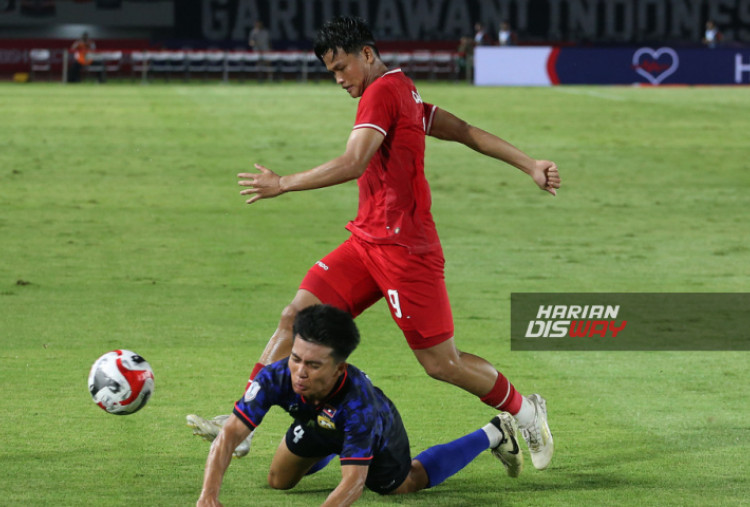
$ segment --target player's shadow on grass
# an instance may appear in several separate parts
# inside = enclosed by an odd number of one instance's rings
[[[455,478],[434,488],[407,495],[391,495],[381,496],[366,489],[360,501],[364,503],[375,502],[379,504],[447,506],[454,507],[475,507],[479,505],[517,505],[518,495],[531,495],[535,492],[561,491],[626,490],[636,485],[633,477],[624,477],[605,471],[573,472],[563,466],[544,472],[530,471],[519,480],[511,479],[503,475],[488,483],[484,482],[478,484],[476,480]],[[307,488],[303,482],[292,490],[278,491],[280,503],[293,504],[327,496],[336,485],[310,484]]]
[[[290,496],[317,495],[323,494],[326,495],[331,493],[337,484],[332,483],[330,487],[319,486],[314,486],[307,488],[300,484],[293,489],[289,490],[278,491],[279,495]],[[267,485],[266,490],[269,491],[275,491],[268,487]]]

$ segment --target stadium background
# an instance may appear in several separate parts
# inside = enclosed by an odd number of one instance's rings
[[[309,50],[315,29],[324,20],[336,14],[356,14],[370,20],[382,50],[404,51],[425,50],[457,51],[461,37],[473,37],[475,22],[482,22],[492,44],[497,41],[498,28],[503,20],[509,21],[520,45],[568,47],[576,46],[595,47],[666,45],[679,49],[701,47],[706,21],[715,20],[722,34],[722,50],[741,48],[750,42],[750,0],[418,0],[283,0],[268,2],[253,0],[74,0],[66,1],[6,0],[0,3],[0,74],[8,77],[17,72],[29,72],[31,65],[30,50],[37,48],[51,49],[53,69],[58,76],[64,50],[85,30],[96,41],[98,50],[248,50],[247,37],[255,21],[260,20],[268,27],[274,50]],[[750,53],[743,52],[740,57],[745,74],[739,82],[750,81]],[[703,68],[710,59],[704,56],[695,66]],[[130,63],[125,57],[123,67],[128,71]],[[577,77],[569,82],[585,82],[584,78]],[[46,73],[40,72],[34,77],[44,79]],[[577,66],[589,64],[585,57]],[[716,74],[711,68],[705,74]],[[701,79],[686,81],[700,83]]]

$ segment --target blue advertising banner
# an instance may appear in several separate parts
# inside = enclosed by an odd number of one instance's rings
[[[557,77],[556,82],[560,84],[628,84],[639,83],[655,85],[676,84],[750,84],[750,49],[731,49],[727,48],[705,49],[676,49],[669,47],[641,47],[624,49],[614,48],[564,48],[560,50],[554,67]]]
[[[750,48],[695,48],[651,47],[644,46],[625,48],[531,47],[478,47],[475,52],[475,85],[543,86],[563,84],[610,85],[729,85],[750,84]]]

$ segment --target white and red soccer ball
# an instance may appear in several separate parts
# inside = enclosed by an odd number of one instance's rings
[[[110,414],[125,415],[132,414],[145,406],[154,390],[154,376],[151,366],[144,358],[132,351],[121,349],[109,352],[101,356],[92,366],[88,379],[88,387],[94,401],[101,408]]]

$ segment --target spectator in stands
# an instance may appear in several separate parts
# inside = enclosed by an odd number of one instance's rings
[[[69,78],[69,82],[81,82],[81,70],[87,68],[92,62],[90,52],[95,50],[96,46],[94,42],[90,40],[87,32],[84,32],[81,38],[75,41],[71,46],[70,51],[73,56],[72,62],[70,66]]]
[[[474,28],[475,28],[474,43],[475,46],[482,46],[490,44],[490,40],[486,33],[482,23],[476,22]]]
[[[507,46],[516,45],[516,34],[512,31],[509,21],[505,20],[500,24],[500,29],[498,33],[498,40],[500,46]]]
[[[262,66],[267,74],[267,78],[270,82],[273,80],[274,68],[273,64],[264,54],[271,50],[270,35],[268,31],[264,26],[262,21],[256,21],[254,27],[250,33],[248,42],[250,47],[261,55],[260,60]]]
[[[715,48],[720,42],[722,38],[722,35],[712,20],[708,20],[706,23],[706,27],[703,39],[703,44],[710,48]]]
[[[248,43],[253,50],[259,52],[266,52],[271,50],[270,37],[268,30],[263,25],[262,21],[256,21],[253,29],[251,30]]]
[[[470,37],[461,37],[457,52],[456,64],[457,66],[459,79],[468,79],[467,72],[469,63],[472,59],[474,40]]]

